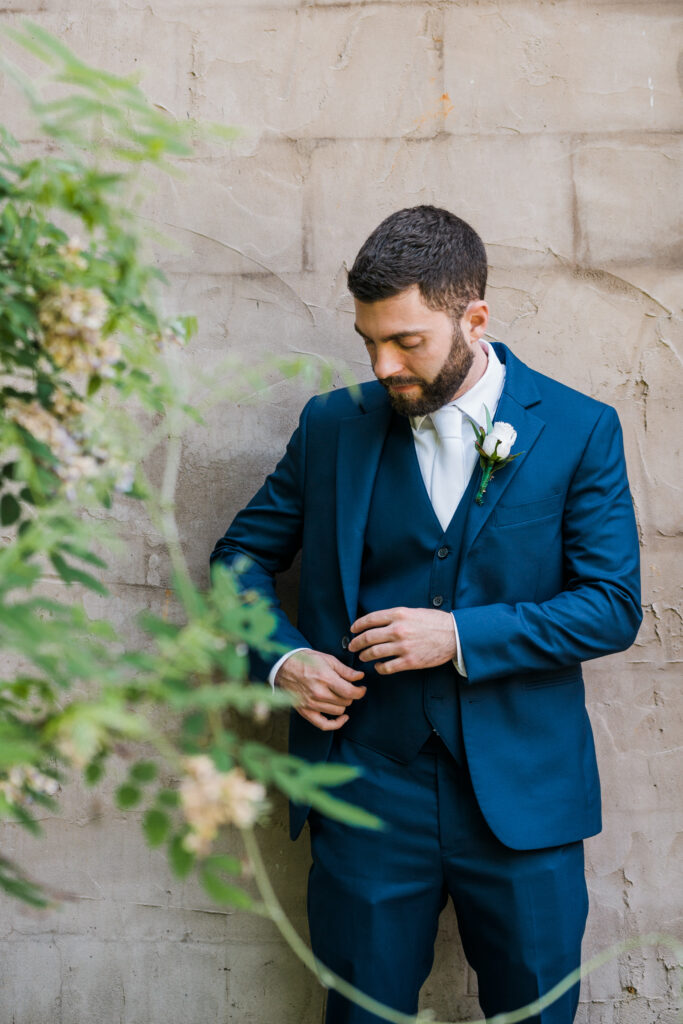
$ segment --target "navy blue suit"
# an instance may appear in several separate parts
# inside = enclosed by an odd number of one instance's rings
[[[287,648],[309,646],[354,664],[347,647],[351,622],[376,607],[437,606],[454,612],[468,676],[462,680],[451,667],[392,676],[368,675],[368,691],[334,741],[333,756],[364,768],[365,780],[351,784],[349,796],[389,819],[396,836],[412,831],[410,842],[396,844],[397,875],[380,837],[327,825],[315,815],[311,823],[314,852],[312,938],[317,954],[368,990],[411,1013],[429,965],[436,922],[447,891],[454,897],[466,954],[479,975],[480,999],[486,1014],[516,1007],[575,966],[585,915],[581,839],[600,831],[600,794],[593,739],[585,707],[581,662],[629,647],[640,624],[638,539],[624,461],[620,427],[614,410],[527,368],[503,345],[494,346],[506,369],[505,387],[494,419],[511,423],[518,433],[514,449],[524,454],[497,472],[480,507],[473,501],[474,480],[446,532],[437,525],[420,479],[408,423],[393,414],[385,391],[377,381],[309,401],[282,460],[218,544],[212,557],[229,563],[242,554],[252,560],[243,581],[269,595],[279,614],[275,639]],[[562,951],[527,984],[516,981],[528,968],[509,956],[508,981],[498,959],[493,975],[488,964],[511,946],[525,947],[524,930],[534,935],[532,959],[549,944]],[[313,761],[329,758],[333,738],[292,713],[290,752]],[[293,627],[279,608],[273,579],[302,550],[298,624]],[[371,921],[357,906],[347,921],[339,916],[340,902],[350,905],[356,888],[368,907],[378,905],[383,886],[391,911]],[[507,903],[495,880],[529,877],[532,862],[538,866],[533,885]],[[519,906],[540,894],[549,875],[559,880],[531,922]],[[328,1021],[374,1021],[332,999]],[[570,1021],[576,1004],[575,992],[564,1008],[537,1021]],[[420,941],[401,958],[398,934],[413,929]],[[405,878],[433,876],[439,863],[439,878],[407,894]],[[263,679],[276,659],[254,656],[253,673]],[[468,918],[484,920],[494,905],[506,911],[487,927],[476,928]],[[292,834],[301,830],[308,808],[292,807]],[[383,971],[376,947],[388,943],[390,951]],[[329,914],[339,917],[338,933],[330,939]],[[543,908],[554,901],[559,909],[543,923]],[[449,830],[450,867],[440,846]],[[485,884],[471,867],[487,863]],[[399,890],[405,896],[402,909],[395,910]],[[356,965],[372,962],[370,975]],[[415,832],[425,840],[414,849]]]

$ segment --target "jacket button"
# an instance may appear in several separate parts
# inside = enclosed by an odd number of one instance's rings
[[[341,642],[341,646],[345,651],[348,647],[350,642],[351,642],[351,638],[347,635],[346,635],[342,638]]]
[[[437,554],[438,558],[443,559],[447,557],[449,553],[449,548],[445,546],[438,549]]]
[[[443,598],[441,595],[437,595],[432,598],[432,606],[439,608],[443,603]]]

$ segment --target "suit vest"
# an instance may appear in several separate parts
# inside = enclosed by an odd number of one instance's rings
[[[441,528],[424,485],[408,418],[394,414],[383,448],[369,509],[359,591],[358,617],[376,610],[401,606],[452,610],[464,527],[479,474],[475,471],[446,531]],[[451,662],[425,670],[379,675],[372,664],[354,659],[354,667],[365,672],[366,696],[353,704],[343,736],[403,763],[412,760],[435,730],[458,762],[465,763],[460,717],[459,675]]]

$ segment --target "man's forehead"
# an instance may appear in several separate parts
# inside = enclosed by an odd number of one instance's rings
[[[446,314],[442,311],[433,310],[425,304],[417,285],[389,297],[368,303],[354,298],[356,316],[354,328],[363,337],[381,341],[394,340],[413,335],[430,333],[435,329]]]

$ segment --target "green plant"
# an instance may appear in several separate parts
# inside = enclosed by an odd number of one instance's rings
[[[419,1020],[383,1007],[339,978],[314,958],[281,910],[261,858],[252,827],[265,810],[269,786],[351,823],[372,827],[377,821],[328,792],[354,775],[338,765],[309,765],[241,735],[229,713],[262,722],[290,698],[248,681],[247,646],[269,649],[273,617],[262,597],[242,590],[235,575],[219,569],[210,592],[202,593],[191,580],[179,541],[174,504],[183,430],[202,421],[202,409],[190,401],[179,354],[198,326],[191,315],[167,321],[158,310],[164,275],[145,261],[132,201],[148,171],[178,173],[174,161],[189,155],[200,126],[175,122],[150,105],[135,83],[91,68],[36,25],[8,34],[52,70],[43,87],[67,86],[63,98],[43,100],[41,89],[6,62],[5,69],[17,79],[49,145],[39,156],[28,156],[0,126],[0,499],[0,645],[4,658],[0,679],[0,816],[39,834],[34,807],[57,808],[60,784],[77,770],[93,786],[105,776],[112,751],[126,756],[129,772],[115,793],[120,809],[139,808],[145,837],[152,848],[164,846],[174,872],[182,878],[194,870],[214,902],[267,913],[300,959],[327,985],[395,1024]],[[104,512],[121,501],[136,501],[154,524],[169,555],[173,596],[166,613],[140,616],[141,641],[135,646],[104,618],[92,620],[83,603],[88,591],[106,599],[106,553],[117,541]],[[308,361],[280,358],[267,366],[245,368],[227,360],[228,387],[214,390],[202,405],[252,389],[273,366],[282,374],[316,373]],[[0,854],[0,888],[31,905],[49,904],[49,890],[27,877],[21,866]],[[239,827],[262,902],[256,906],[242,881],[243,861],[214,849],[221,828]],[[502,1017],[499,1024],[521,1021],[576,982],[573,974],[533,1006]],[[650,941],[677,946],[666,936],[646,936],[598,955],[582,969],[584,975],[622,950]],[[161,483],[155,487],[144,472],[149,453],[163,466]],[[233,133],[213,128],[214,137]]]
[[[15,668],[0,679],[0,814],[38,833],[34,805],[56,806],[60,784],[75,767],[92,786],[102,778],[112,749],[131,759],[129,774],[115,794],[120,808],[144,807],[142,826],[150,846],[166,846],[172,868],[181,876],[196,868],[209,895],[218,902],[249,906],[248,892],[224,876],[240,875],[241,863],[213,852],[213,842],[223,825],[251,826],[264,811],[268,786],[341,815],[363,818],[326,791],[350,777],[338,768],[300,763],[263,743],[243,740],[227,712],[262,720],[290,702],[284,694],[248,682],[247,644],[268,649],[273,619],[264,601],[254,593],[242,593],[233,574],[220,570],[209,593],[202,593],[191,581],[178,539],[174,502],[182,432],[202,415],[190,401],[178,353],[197,328],[191,315],[167,321],[158,310],[163,275],[145,260],[132,202],[149,170],[178,173],[171,161],[190,154],[199,126],[174,121],[149,104],[135,83],[91,68],[38,26],[27,26],[10,36],[52,68],[51,80],[69,88],[60,100],[43,100],[40,89],[13,70],[50,145],[40,156],[27,157],[5,130],[0,143],[0,367],[0,519],[6,535],[0,551],[0,644]],[[174,598],[166,615],[142,614],[143,639],[136,648],[105,619],[93,621],[83,608],[84,591],[107,597],[105,552],[115,539],[104,515],[83,515],[122,501],[138,501],[169,550]],[[0,886],[28,903],[43,904],[50,898],[15,865],[0,860]],[[262,367],[241,374],[233,365],[230,386],[235,392],[261,378]],[[161,485],[155,488],[145,474],[145,458],[152,450],[163,466]],[[279,368],[293,374],[304,364],[290,360]]]

